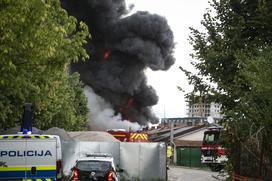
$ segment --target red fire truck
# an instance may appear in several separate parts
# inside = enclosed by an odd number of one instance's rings
[[[138,132],[134,132],[128,131],[121,129],[115,129],[117,130],[110,129],[112,130],[107,130],[108,134],[109,133],[117,139],[121,141],[122,142],[148,142],[148,134],[146,133]]]
[[[201,163],[205,164],[211,168],[213,170],[218,171],[222,169],[223,168],[223,164],[226,160],[227,162],[227,157],[225,153],[225,149],[221,146],[220,137],[220,132],[222,131],[223,127],[217,126],[213,126],[215,127],[209,127],[204,133],[204,135],[201,150]]]

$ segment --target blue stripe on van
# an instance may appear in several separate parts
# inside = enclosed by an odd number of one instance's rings
[[[25,171],[1,171],[0,174],[0,180],[4,178],[9,179],[17,179],[24,178],[26,175],[28,179],[35,178],[55,178],[56,176],[56,170],[37,170],[35,175],[33,175],[32,176],[31,171],[26,171],[26,174]]]
[[[56,179],[54,178],[28,178],[24,179],[21,178],[17,179],[8,180],[10,181],[19,181],[17,180],[22,181],[56,181]],[[4,179],[0,178],[1,181],[7,181],[6,179],[2,180]]]

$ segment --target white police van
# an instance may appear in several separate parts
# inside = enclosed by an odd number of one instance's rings
[[[0,180],[11,181],[61,181],[61,145],[59,136],[53,135],[24,134],[17,134],[13,135],[0,135]]]

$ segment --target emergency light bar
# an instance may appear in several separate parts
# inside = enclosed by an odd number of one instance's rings
[[[105,153],[95,153],[91,154],[86,154],[86,157],[111,157],[111,154]]]

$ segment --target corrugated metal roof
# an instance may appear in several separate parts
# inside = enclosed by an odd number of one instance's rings
[[[196,130],[201,129],[204,127],[205,127],[205,125],[202,125],[198,126],[192,126],[182,127],[173,131],[174,137],[176,137],[186,134],[190,132],[192,132]],[[165,134],[151,136],[150,139],[151,140],[156,142],[157,141],[169,141],[170,139],[170,130],[167,131],[169,132],[163,133]]]
[[[208,129],[205,127],[198,129],[191,132],[189,132],[180,136],[176,137],[175,136],[175,140],[182,140],[197,141],[201,141],[203,140],[204,132]]]

